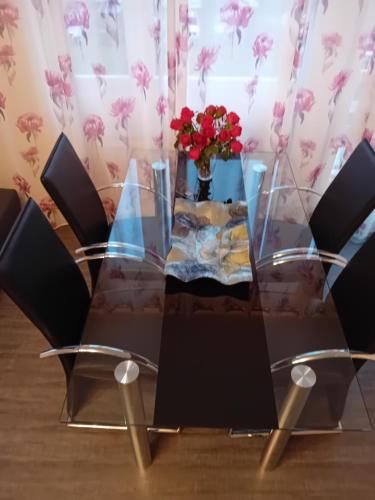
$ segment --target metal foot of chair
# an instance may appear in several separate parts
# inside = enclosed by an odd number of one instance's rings
[[[296,365],[291,372],[291,385],[279,413],[279,428],[272,430],[269,436],[260,461],[260,467],[262,471],[266,471],[273,470],[278,464],[283,454],[291,434],[292,430],[296,425],[310,393],[316,382],[316,375],[312,368],[306,365]]]
[[[128,360],[118,364],[114,372],[115,378],[118,384],[122,404],[124,412],[124,416],[133,450],[136,463],[139,469],[143,472],[152,462],[147,428],[145,420],[145,415],[144,408],[139,380],[139,367],[134,361]]]

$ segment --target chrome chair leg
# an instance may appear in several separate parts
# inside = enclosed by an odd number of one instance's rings
[[[118,384],[122,404],[124,413],[125,422],[127,426],[137,466],[143,472],[152,462],[147,428],[145,420],[145,414],[139,379],[139,367],[134,361],[126,360],[118,364],[114,372],[115,378]]]
[[[296,425],[310,393],[316,382],[316,375],[313,369],[306,365],[296,365],[291,371],[291,385],[281,407],[279,415],[279,428],[271,431],[261,457],[260,465],[261,471],[266,471],[273,470],[278,464],[284,452],[292,431]]]

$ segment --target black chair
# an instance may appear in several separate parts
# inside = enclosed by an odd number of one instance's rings
[[[375,208],[375,153],[368,141],[364,139],[359,143],[337,175],[324,193],[314,210],[309,222],[317,248],[334,253],[339,253],[355,231],[366,218]]]
[[[41,182],[71,227],[83,247],[102,242],[107,242],[110,228],[102,202],[92,181],[83,166],[71,143],[65,135],[61,133],[48,159],[41,176]],[[94,288],[100,268],[100,261],[88,261],[93,287]],[[85,253],[90,255],[90,250]]]
[[[0,257],[0,282],[4,290],[26,315],[41,331],[53,348],[60,348],[67,345],[75,345],[79,344],[90,302],[90,295],[85,281],[79,268],[35,202],[30,198],[12,228],[1,250]],[[73,364],[73,355],[59,356],[68,381]]]
[[[347,265],[347,259],[338,254],[348,242],[355,231],[375,208],[375,153],[368,141],[365,139],[360,142],[335,178],[321,197],[310,218],[308,229],[304,229],[301,225],[284,221],[274,221],[275,230],[286,237],[282,247],[275,254],[272,246],[264,252],[265,256],[257,261],[258,266],[268,265],[278,259],[287,256],[291,259],[304,260],[307,254],[315,254],[317,259],[321,258],[324,263],[324,268],[327,274],[332,264]],[[307,187],[298,187],[299,192],[312,193],[321,196],[315,190]],[[288,189],[295,189],[295,186],[282,186],[277,190]],[[313,235],[316,248],[311,246],[312,240],[311,235]]]
[[[90,305],[90,296],[86,283],[78,266],[49,223],[37,204],[30,198],[14,224],[0,252],[0,282],[4,290],[43,334],[53,348],[43,353],[41,357],[59,356],[68,382],[73,365],[75,353],[82,352],[108,355],[126,359],[135,358],[140,365],[145,364],[144,360],[124,350],[108,346],[80,346],[82,333]],[[151,363],[146,363],[147,367],[157,371],[157,367]]]

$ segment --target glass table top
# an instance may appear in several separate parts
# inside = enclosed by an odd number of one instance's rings
[[[287,156],[276,157],[273,153],[246,154],[228,161],[215,159],[212,181],[204,185],[198,180],[195,164],[182,155],[141,150],[133,152],[100,273],[81,341],[82,351],[87,346],[107,346],[122,350],[121,358],[98,352],[77,354],[62,419],[72,424],[123,426],[124,420],[114,370],[122,359],[134,359],[140,367],[140,379],[147,425],[159,427],[197,426],[267,430],[277,427],[291,427],[279,420],[282,405],[290,389],[294,355],[334,349],[344,351],[348,349],[326,276],[327,266],[317,252],[304,207]],[[252,279],[228,285],[214,279],[202,277],[185,282],[167,274],[166,266],[174,235],[178,202],[218,204],[231,208],[238,202],[247,207],[246,220]],[[317,357],[307,363],[314,371],[317,379],[299,419],[292,427],[298,429],[368,429],[370,424],[352,360],[348,357],[321,359]],[[125,425],[137,425],[145,422],[129,421]]]

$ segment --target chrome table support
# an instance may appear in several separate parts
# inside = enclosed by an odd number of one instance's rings
[[[128,360],[118,364],[114,372],[114,375],[118,385],[125,418],[136,462],[140,470],[144,471],[147,467],[151,465],[151,454],[147,428],[145,420],[145,414],[139,379],[139,367],[134,361]]]
[[[291,371],[291,385],[281,407],[279,414],[279,428],[272,430],[269,436],[265,447],[263,451],[260,463],[262,471],[272,470],[277,466],[283,454],[291,434],[292,430],[296,425],[310,393],[316,382],[316,375],[312,368],[306,365],[297,365]]]

